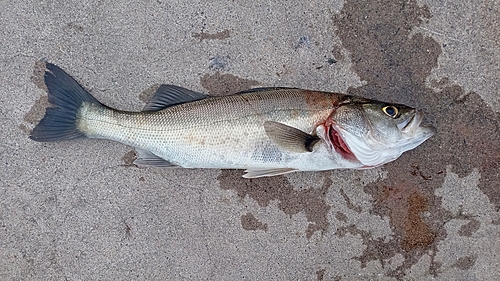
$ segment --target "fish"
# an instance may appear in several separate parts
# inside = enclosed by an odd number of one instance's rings
[[[320,171],[336,169],[366,169],[376,167],[395,160],[404,152],[415,148],[436,133],[436,129],[429,125],[422,125],[423,112],[401,104],[388,103],[345,94],[281,87],[256,88],[225,96],[210,96],[174,85],[162,84],[140,112],[121,111],[102,104],[61,68],[46,61],[44,78],[50,105],[42,119],[29,135],[31,139],[38,142],[54,142],[85,138],[109,139],[134,147],[137,155],[134,165],[141,166],[226,169],[245,169],[243,177],[252,178],[281,175],[298,171]]]

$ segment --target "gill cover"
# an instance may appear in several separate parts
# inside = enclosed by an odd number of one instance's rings
[[[392,161],[398,158],[401,154],[418,146],[435,133],[435,128],[428,126],[420,126],[423,119],[423,114],[412,108],[403,105],[395,104],[388,104],[372,101],[349,104],[341,106],[333,115],[332,118],[333,123],[332,127],[343,140],[357,160],[367,168],[381,165]]]

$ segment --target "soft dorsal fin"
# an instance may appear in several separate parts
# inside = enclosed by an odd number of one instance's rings
[[[320,139],[319,137],[308,134],[298,129],[278,122],[270,121],[266,121],[264,124],[264,128],[268,137],[280,147],[287,150],[300,153],[305,152],[313,152],[313,147]]]
[[[170,85],[161,85],[150,100],[148,102],[142,111],[157,111],[175,105],[190,102],[207,98],[208,96],[204,94],[200,93],[184,88],[178,86]]]

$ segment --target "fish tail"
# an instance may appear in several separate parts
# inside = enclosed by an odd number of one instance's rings
[[[78,117],[78,113],[80,108],[84,102],[100,105],[103,105],[89,93],[70,76],[59,67],[50,63],[46,63],[46,70],[44,76],[44,80],[48,90],[48,101],[55,107],[48,107],[43,118],[30,134],[30,138],[39,142],[51,142],[75,139],[85,137],[85,134],[77,127]]]

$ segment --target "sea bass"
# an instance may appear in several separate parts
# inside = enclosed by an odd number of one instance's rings
[[[297,171],[317,171],[343,168],[362,169],[375,167],[395,160],[404,152],[415,148],[435,133],[435,127],[421,125],[423,113],[402,104],[391,104],[349,95],[291,88],[258,88],[223,97],[212,97],[173,85],[161,85],[141,112],[128,112],[114,109],[102,104],[83,88],[70,76],[54,64],[46,63],[45,81],[48,91],[48,100],[55,107],[48,107],[44,117],[31,133],[30,138],[40,142],[62,141],[80,138],[110,139],[134,147],[138,157],[133,164],[167,167],[235,169],[246,169],[243,177],[250,178],[279,175]]]

